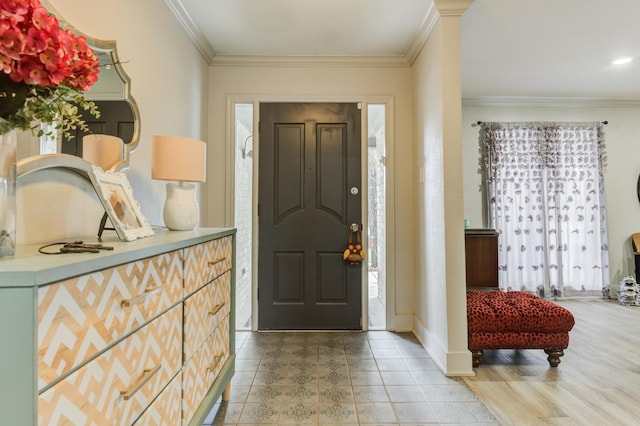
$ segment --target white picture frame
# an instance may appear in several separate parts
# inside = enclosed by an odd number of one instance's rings
[[[101,202],[120,240],[127,241],[132,241],[141,238],[154,235],[154,233],[146,218],[141,212],[139,203],[134,199],[132,189],[126,175],[120,172],[106,172],[99,167],[92,165],[89,175],[92,183]]]

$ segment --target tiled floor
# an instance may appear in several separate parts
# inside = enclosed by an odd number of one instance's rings
[[[498,424],[495,418],[467,387],[462,380],[444,377],[414,336],[410,334],[373,331],[361,333],[355,332],[264,333],[244,332],[237,333],[237,350],[236,373],[232,381],[231,401],[216,406],[204,425],[251,424],[306,425],[353,424]]]

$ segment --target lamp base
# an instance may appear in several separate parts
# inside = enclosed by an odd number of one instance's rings
[[[195,185],[182,183],[178,184],[170,182],[166,184],[167,196],[163,212],[165,224],[169,230],[183,231],[184,230],[191,230],[198,224],[199,218],[199,207],[195,195]]]

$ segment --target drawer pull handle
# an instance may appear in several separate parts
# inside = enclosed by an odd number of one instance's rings
[[[214,357],[214,361],[212,365],[206,368],[208,372],[213,372],[217,368],[223,357],[223,356],[222,352]]]
[[[145,369],[141,377],[137,381],[137,382],[133,384],[132,388],[120,392],[120,393],[125,401],[130,399],[160,370],[161,366],[159,365],[152,369]]]
[[[121,301],[121,307],[128,307],[142,302],[148,298],[162,290],[161,286],[152,288],[146,289],[144,293],[137,297],[130,299],[126,299]]]
[[[209,261],[208,264],[208,266],[212,267],[215,266],[220,263],[224,262],[226,259],[226,257],[222,257],[224,258],[220,258],[213,261]]]
[[[209,315],[214,316],[223,308],[225,304],[224,303],[214,306],[213,308],[209,313]]]

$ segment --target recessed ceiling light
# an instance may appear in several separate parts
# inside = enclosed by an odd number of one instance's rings
[[[622,57],[624,58],[620,58],[613,61],[611,62],[615,65],[621,65],[630,63],[630,62],[634,59],[630,57]]]

